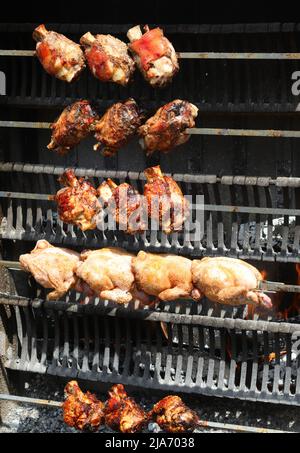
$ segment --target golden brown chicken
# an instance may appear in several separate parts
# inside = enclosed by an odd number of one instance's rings
[[[212,258],[206,257],[200,260],[193,260],[192,268],[193,282],[196,288],[205,296],[212,301],[222,304],[231,305],[239,305],[246,304],[261,305],[267,308],[271,308],[272,304],[271,299],[266,295],[257,289],[259,281],[263,279],[259,271],[253,266],[241,260],[227,257],[214,257]]]
[[[163,430],[169,432],[178,433],[192,431],[196,428],[199,423],[199,419],[196,413],[187,407],[184,403],[180,397],[171,395],[164,398],[155,404],[151,412],[151,416],[158,424]]]
[[[198,108],[194,105],[188,102],[177,99],[159,108],[153,117],[149,118],[145,124],[138,128],[138,134],[141,136],[140,143],[142,147],[146,152],[149,155],[156,151],[160,151],[166,153],[175,147],[184,143],[190,138],[189,134],[185,133],[186,129],[194,127],[195,123],[194,119],[197,117],[198,112]]]
[[[87,100],[80,100],[66,107],[56,121],[51,125],[52,133],[51,141],[46,148],[57,151],[60,154],[66,154],[71,149],[77,145],[90,134],[92,125],[98,118],[98,116],[95,110]]]
[[[95,150],[102,148],[102,154],[106,156],[113,156],[121,148],[126,145],[131,138],[136,134],[138,128],[142,123],[143,115],[140,111],[134,99],[131,98],[126,101],[117,103],[111,106],[102,117],[101,119],[94,124],[93,129],[95,133],[95,137],[98,142],[94,147]]]
[[[109,397],[105,406],[105,424],[112,429],[124,433],[133,433],[141,431],[147,422],[148,420],[148,414],[131,398],[127,394],[122,384],[116,384],[118,385],[113,385],[109,392]]]
[[[79,262],[80,257],[78,253],[68,249],[55,247],[53,246],[45,240],[39,240],[36,244],[35,248],[28,254],[24,254],[19,257],[20,264],[25,270],[31,273],[37,282],[45,288],[49,288],[54,289],[47,296],[47,300],[54,300],[64,296],[67,291],[72,288],[75,288],[78,280],[74,273],[75,268]]]
[[[147,182],[144,187],[144,194],[147,200],[149,217],[157,222],[164,232],[168,234],[174,231],[182,231],[183,225],[189,214],[189,202],[183,195],[181,189],[172,177],[163,175],[159,166],[155,166],[147,169],[144,172],[147,178]]]
[[[37,42],[36,49],[36,55],[47,73],[59,79],[67,82],[71,82],[77,79],[85,67],[85,61],[84,54],[80,46],[63,35],[53,31],[48,31],[43,23],[33,31],[33,39]]]
[[[89,32],[81,37],[80,42],[85,49],[85,55],[89,68],[95,77],[104,82],[114,82],[124,86],[128,83],[134,71],[135,67],[134,62],[128,53],[128,49],[126,44],[120,40],[108,34],[109,35],[98,34],[94,36]]]
[[[98,400],[95,395],[89,392],[83,393],[79,387],[77,381],[70,381],[65,388],[65,400],[63,404],[63,418],[65,423],[80,430],[85,430],[89,429],[94,430],[104,423],[104,403]]]
[[[137,288],[149,295],[154,296],[164,301],[171,301],[180,298],[192,298],[196,300],[199,298],[199,291],[193,287],[191,269],[192,265],[192,261],[184,257],[168,254],[153,254],[140,251],[136,257],[132,260],[132,267]]]
[[[54,201],[57,203],[59,216],[62,221],[66,223],[76,225],[83,231],[90,229],[95,229],[97,224],[97,215],[101,212],[102,207],[98,199],[96,190],[88,181],[83,178],[77,179],[73,170],[68,168],[59,179],[60,183],[67,186],[61,189],[60,189],[54,197]]]
[[[159,28],[150,29],[147,25],[144,28],[145,33],[143,35],[139,24],[128,31],[127,36],[130,41],[129,48],[133,54],[136,62],[146,81],[147,81],[154,87],[162,87],[172,80],[173,77],[179,69],[178,59],[174,48],[170,42],[164,35],[163,30]]]

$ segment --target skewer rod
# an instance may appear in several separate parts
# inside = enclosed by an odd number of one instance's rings
[[[31,398],[29,397],[25,397],[13,395],[4,394],[0,394],[0,400],[4,400],[18,402],[33,404],[45,406],[58,407],[62,407],[63,402],[48,400]]]

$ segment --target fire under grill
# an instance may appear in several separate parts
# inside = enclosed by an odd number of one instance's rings
[[[299,68],[300,24],[202,25],[162,26],[182,57],[180,61],[181,68],[173,83],[161,91],[153,90],[138,76],[133,84],[124,88],[99,83],[86,71],[78,82],[70,86],[46,75],[32,54],[20,56],[21,51],[32,51],[31,33],[36,24],[0,24],[0,33],[3,49],[0,53],[0,68],[7,76],[6,96],[0,96],[0,222],[1,254],[8,271],[9,289],[0,287],[0,344],[6,369],[22,372],[33,372],[100,382],[119,383],[155,389],[300,405],[300,375],[299,350],[300,328],[299,296],[294,294],[271,295],[275,309],[271,312],[253,312],[248,306],[234,307],[216,305],[205,299],[199,303],[184,301],[157,304],[149,309],[131,302],[127,307],[94,298],[85,298],[72,290],[62,301],[46,301],[46,292],[15,265],[19,255],[32,249],[37,240],[45,239],[51,243],[79,250],[115,246],[134,252],[145,250],[162,253],[169,252],[193,258],[205,256],[226,256],[250,260],[272,280],[300,286],[300,163],[298,146],[300,125],[296,111],[298,102],[290,90],[292,73]],[[192,199],[192,222],[203,213],[202,231],[195,234],[193,223],[182,231],[168,235],[158,230],[130,236],[121,230],[93,230],[84,232],[59,220],[55,203],[48,198],[60,188],[58,178],[68,167],[74,167],[76,176],[88,176],[95,187],[108,177],[117,183],[128,182],[142,194],[145,181],[144,168],[158,164],[178,182],[184,194]],[[150,110],[176,98],[188,99],[200,108],[199,125],[186,145],[166,156],[146,157],[134,142],[114,157],[105,159],[91,150],[91,143],[87,140],[63,158],[45,149],[50,135],[48,124],[63,107],[78,99],[99,100],[102,109],[131,96]],[[51,24],[48,28],[66,34],[76,41],[85,31],[109,33],[123,39],[130,25],[74,25]],[[269,132],[274,130],[287,131],[284,135]],[[257,54],[250,62],[249,52]],[[199,195],[204,205],[196,203]]]

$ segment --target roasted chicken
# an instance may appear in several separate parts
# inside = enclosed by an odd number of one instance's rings
[[[36,49],[36,55],[47,73],[59,79],[67,82],[71,82],[77,79],[85,67],[85,61],[84,54],[80,46],[63,35],[53,31],[48,31],[43,23],[33,31],[33,39],[37,42]]]
[[[175,51],[171,43],[164,35],[163,30],[159,28],[155,28],[151,30],[146,25],[144,28],[145,33],[143,35],[139,24],[128,31],[127,36],[130,41],[129,47],[141,72],[146,80],[154,87],[162,87],[172,80],[173,76],[179,69],[178,59]]]
[[[63,419],[66,424],[72,427],[74,427],[80,430],[85,430],[89,429],[94,430],[104,423],[104,403],[98,400],[95,395],[89,392],[83,393],[79,387],[77,381],[70,381],[65,388],[65,400],[63,404]]]
[[[141,146],[145,150],[147,155],[151,155],[156,151],[160,151],[167,154],[173,148],[187,142],[190,137],[190,135],[185,132],[187,128],[192,128],[195,124],[194,120],[197,116],[198,112],[198,108],[194,105],[188,102],[177,99],[159,108],[155,115],[148,119],[145,124],[139,127],[138,132]]]
[[[151,416],[164,431],[176,433],[193,431],[199,423],[199,419],[196,413],[187,407],[179,396],[171,395],[164,398],[155,404],[151,412]]]
[[[136,134],[138,128],[142,123],[143,116],[134,100],[131,98],[124,102],[119,102],[111,106],[102,117],[101,119],[94,124],[93,128],[95,135],[95,137],[98,142],[94,147],[95,150],[102,148],[103,155],[108,156],[113,156],[121,148],[126,145],[131,138]]]
[[[88,181],[83,178],[77,179],[73,170],[68,168],[59,179],[60,183],[67,186],[61,189],[60,189],[54,197],[54,199],[57,203],[59,216],[62,221],[66,223],[76,225],[83,231],[90,229],[95,229],[97,224],[97,215],[101,212],[102,207],[98,199],[96,190]]]
[[[183,195],[181,189],[172,177],[163,175],[159,166],[155,166],[147,169],[144,172],[147,178],[147,182],[144,187],[144,194],[147,200],[149,217],[158,223],[160,228],[167,234],[176,231],[182,230],[184,222],[188,217],[189,213],[189,202]]]
[[[69,249],[55,247],[53,246],[45,240],[39,240],[36,244],[35,248],[28,254],[24,254],[19,257],[19,260],[23,269],[31,273],[37,282],[45,288],[50,288],[53,290],[48,294],[47,299],[52,300],[58,299],[63,296],[70,288],[75,288],[78,279],[76,277],[74,271],[79,261],[79,254]]]
[[[85,49],[85,55],[89,68],[95,77],[104,82],[114,82],[124,86],[128,83],[134,71],[135,67],[134,62],[128,53],[128,49],[126,44],[120,40],[108,34],[109,35],[98,34],[94,36],[89,32],[81,37],[80,42]]]
[[[61,154],[66,154],[69,150],[77,145],[90,134],[92,124],[99,118],[95,110],[87,100],[80,100],[66,107],[56,121],[51,125],[52,133],[51,142],[48,144],[47,149],[54,150]]]
[[[135,281],[138,289],[149,295],[154,296],[164,301],[171,301],[180,298],[192,298],[196,300],[199,298],[199,291],[193,287],[191,270],[192,266],[192,261],[184,257],[168,254],[153,254],[140,251],[137,256],[133,258],[132,265]]]
[[[141,431],[148,420],[148,415],[133,399],[128,396],[122,384],[113,385],[108,393],[109,397],[105,406],[105,424],[112,429],[124,433],[133,433]]]
[[[261,305],[267,308],[272,308],[272,303],[269,297],[257,289],[259,281],[263,279],[259,271],[251,265],[241,260],[227,257],[214,257],[212,258],[206,257],[200,260],[193,260],[192,268],[193,280],[195,287],[199,290],[201,294],[205,296],[212,301],[222,304],[231,305],[240,305],[244,304]]]

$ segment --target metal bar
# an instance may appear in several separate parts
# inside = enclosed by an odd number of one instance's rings
[[[14,56],[12,57],[19,56],[24,56],[28,57],[29,56],[31,57],[35,55],[35,51],[25,50],[9,50],[11,49],[5,50],[7,49],[3,50],[4,49],[0,50],[0,56]]]
[[[227,430],[231,430],[243,432],[264,433],[291,433],[291,431],[285,431],[277,430],[266,428],[259,428],[247,426],[237,425],[224,423],[220,423],[208,421],[202,421],[202,419],[199,423],[200,428],[201,427],[208,427],[222,429]]]
[[[0,121],[0,127],[5,127],[24,128],[44,129],[49,129],[51,125],[51,123],[43,122],[32,122],[14,121]]]
[[[39,399],[27,397],[18,396],[16,395],[0,394],[0,400],[6,400],[10,401],[26,403],[40,405],[45,406],[58,407],[62,407],[63,403],[61,402],[50,400]]]
[[[19,262],[17,261],[12,261],[0,260],[0,265],[5,267],[7,268],[11,268],[22,269],[22,268]]]
[[[53,201],[50,199],[54,195],[46,194],[27,193],[21,192],[16,192],[0,191],[0,198],[5,198],[22,199],[41,200]]]
[[[300,293],[300,286],[296,285],[292,285],[286,284],[279,282],[266,281],[264,280],[265,281],[260,281],[258,284],[258,289],[265,291],[285,292]]]
[[[189,128],[185,130],[185,133],[195,135],[208,135],[231,136],[259,137],[284,138],[300,138],[300,131],[278,130],[263,130],[241,129],[236,129],[214,128]]]

